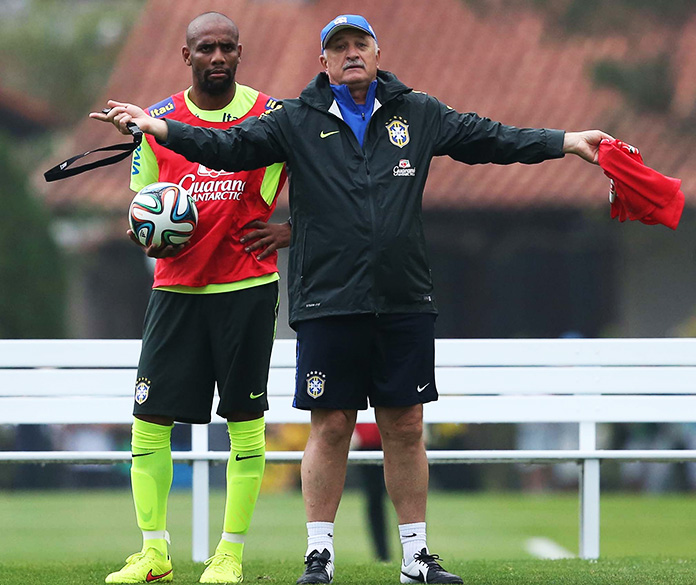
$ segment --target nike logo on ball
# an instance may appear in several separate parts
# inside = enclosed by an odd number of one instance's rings
[[[430,383],[428,383],[421,387],[419,384],[417,387],[417,392],[421,392],[426,389],[428,385],[429,386]]]

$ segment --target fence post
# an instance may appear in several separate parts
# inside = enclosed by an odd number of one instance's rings
[[[580,475],[580,530],[579,549],[580,557],[584,559],[598,559],[600,549],[600,467],[598,459],[586,459],[581,462]],[[579,423],[579,447],[581,451],[596,451],[596,423],[584,421]]]
[[[192,461],[192,558],[194,562],[204,562],[209,555],[209,468],[210,462],[206,460]],[[191,425],[191,450],[195,452],[207,452],[209,448],[208,437],[208,425]]]

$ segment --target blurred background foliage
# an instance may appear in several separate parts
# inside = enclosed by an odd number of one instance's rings
[[[4,211],[0,216],[0,338],[58,338],[66,336],[67,326],[66,301],[68,264],[51,231],[50,216],[43,201],[34,194],[29,179],[36,171],[37,162],[44,160],[64,133],[53,130],[63,128],[66,133],[87,112],[105,85],[125,39],[145,2],[140,0],[100,1],[3,0],[0,5],[0,91],[29,96],[46,105],[51,114],[53,127],[24,134],[0,132],[0,199]]]
[[[49,231],[49,214],[40,201],[30,195],[25,174],[12,147],[12,140],[5,134],[0,133],[0,175],[3,179],[0,183],[0,204],[4,212],[0,215],[0,338],[63,338],[65,331],[64,316],[65,274],[61,254]]]
[[[696,0],[463,0],[467,5],[481,13],[517,7],[534,8],[546,15],[550,24],[559,26],[566,32],[572,34],[593,35],[620,32],[636,31],[634,24],[658,21],[666,25],[681,26],[693,12],[696,7]]]
[[[629,30],[636,30],[632,25],[638,22],[650,22],[656,20],[671,26],[679,26],[686,22],[687,18],[696,8],[696,0],[526,0],[549,12],[564,29],[570,33],[587,34],[605,34],[611,32],[625,33]]]
[[[658,113],[665,112],[669,110],[674,92],[674,85],[670,55],[665,52],[653,58],[636,63],[626,63],[616,60],[600,60],[593,67],[593,80],[599,86],[607,87],[618,90],[623,96],[628,104],[638,111],[646,111]]]
[[[52,104],[61,123],[70,124],[84,116],[107,81],[128,32],[145,4],[145,0],[121,0],[117,1],[95,0],[73,0],[69,2],[58,0],[10,0],[1,3],[0,24],[0,74],[4,85],[45,100]],[[70,74],[66,75],[66,63],[70,64]]]
[[[615,35],[627,38],[632,44],[637,45],[644,35],[646,28],[657,24],[678,29],[685,25],[696,9],[696,0],[511,0],[502,3],[506,6],[533,7],[544,15],[549,32],[554,36],[573,36],[592,37]],[[636,51],[635,60],[606,59],[597,61],[590,72],[591,77],[597,86],[618,90],[625,99],[627,104],[639,112],[665,113],[669,111],[674,93],[673,64],[672,54],[668,51],[646,57],[642,51]],[[469,5],[480,11],[497,10],[501,8],[501,2],[492,2],[488,0],[463,0]]]

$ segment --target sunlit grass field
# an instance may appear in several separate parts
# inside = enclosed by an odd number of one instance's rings
[[[461,573],[466,583],[489,584],[518,583],[579,584],[590,583],[679,585],[696,583],[696,497],[681,495],[646,496],[606,494],[602,496],[601,560],[595,563],[575,559],[558,561],[536,560],[525,548],[530,538],[544,537],[573,553],[578,553],[578,501],[576,493],[539,495],[433,492],[428,504],[429,547],[443,558],[446,569]],[[0,584],[5,585],[36,583],[101,583],[108,572],[120,568],[124,558],[141,547],[131,499],[128,489],[94,491],[5,492],[0,494]],[[261,495],[245,550],[245,583],[293,583],[301,572],[305,543],[304,510],[299,492]],[[398,539],[392,514],[391,545],[394,561],[387,564],[375,562],[369,544],[362,494],[349,490],[341,503],[335,531],[336,584],[398,583]],[[196,583],[203,565],[191,562],[191,499],[189,491],[174,491],[170,500],[169,519],[176,583]],[[211,493],[211,548],[218,540],[224,503],[222,492]]]

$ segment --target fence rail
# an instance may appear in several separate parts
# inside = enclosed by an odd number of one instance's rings
[[[578,464],[580,508],[580,557],[592,560],[600,555],[600,462],[609,460],[665,462],[696,461],[696,450],[598,450],[596,436],[598,423],[669,422],[696,422],[696,339],[532,339],[528,340],[436,340],[436,379],[441,399],[424,407],[425,423],[506,424],[577,423],[578,450],[453,450],[428,452],[430,463],[547,463],[574,462]],[[0,424],[74,424],[131,423],[132,393],[140,347],[139,340],[0,340]],[[209,556],[208,528],[209,466],[226,461],[229,453],[209,450],[207,426],[191,426],[192,450],[172,452],[175,462],[190,462],[193,468],[193,559],[200,562]],[[270,407],[265,420],[269,423],[309,423],[309,413],[291,408],[295,377],[295,348],[293,339],[275,341],[268,387]],[[32,452],[0,451],[0,463],[122,463],[131,460],[129,451],[66,451]],[[274,463],[300,462],[301,451],[268,451],[267,460]],[[381,451],[350,452],[350,463],[373,464],[381,462]],[[375,421],[370,410],[359,415],[359,422]]]

